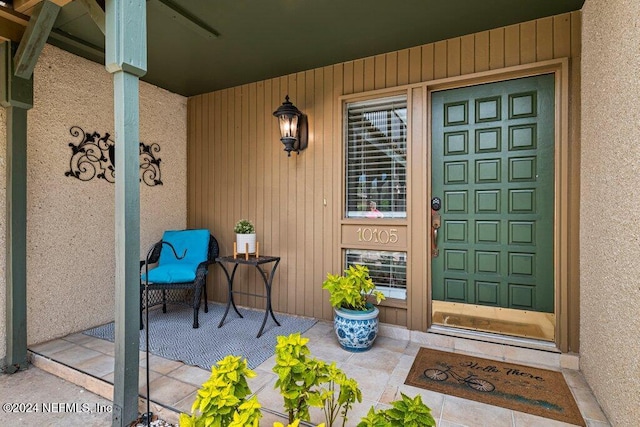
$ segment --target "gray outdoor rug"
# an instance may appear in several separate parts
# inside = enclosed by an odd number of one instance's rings
[[[149,352],[155,355],[193,365],[209,370],[218,361],[228,355],[244,356],[247,360],[249,368],[254,369],[274,354],[277,336],[298,332],[303,333],[314,325],[317,321],[311,318],[299,317],[275,313],[281,326],[277,326],[269,316],[261,338],[256,337],[264,316],[264,311],[237,307],[244,317],[240,319],[231,307],[223,326],[218,329],[218,325],[224,313],[225,305],[217,303],[209,303],[209,312],[205,314],[201,305],[199,316],[199,329],[192,329],[193,309],[185,306],[169,305],[166,313],[162,313],[161,307],[149,310]],[[115,327],[112,322],[101,326],[84,331],[84,334],[114,342]],[[140,331],[140,350],[145,352],[145,329]]]

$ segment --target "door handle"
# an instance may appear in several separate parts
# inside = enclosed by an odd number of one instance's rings
[[[431,226],[432,230],[432,258],[438,257],[439,253],[437,238],[438,238],[438,230],[441,225],[441,218],[440,214],[436,211],[432,211],[432,222]]]

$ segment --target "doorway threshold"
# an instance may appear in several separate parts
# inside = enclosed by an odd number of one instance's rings
[[[432,324],[448,327],[492,334],[511,336],[524,339],[555,342],[556,319],[554,313],[539,312],[499,307],[439,301],[433,300],[432,305],[433,315]]]
[[[555,353],[561,353],[555,343],[541,340],[504,335],[480,331],[463,329],[434,324],[426,332],[431,333],[445,335],[456,338],[470,339],[495,344],[505,345],[524,348],[528,349],[545,351]]]

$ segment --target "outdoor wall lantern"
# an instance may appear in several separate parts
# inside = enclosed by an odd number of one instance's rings
[[[303,113],[289,101],[289,96],[287,95],[283,103],[273,114],[279,121],[281,136],[280,140],[285,145],[284,150],[288,153],[289,158],[292,150],[298,153],[306,148],[308,144],[308,137],[307,116]]]

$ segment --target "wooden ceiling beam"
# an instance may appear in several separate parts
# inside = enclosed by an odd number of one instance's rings
[[[84,6],[88,13],[91,18],[98,27],[103,34],[105,34],[105,12],[96,0],[78,0],[81,5]]]
[[[12,41],[17,43],[21,40],[23,35],[25,31],[25,26],[5,17],[0,14],[0,42],[5,41]]]
[[[74,0],[49,0],[53,3],[59,6],[59,7],[63,7],[67,4],[72,2]]]
[[[14,72],[16,76],[26,79],[30,78],[32,74],[40,54],[45,45],[58,14],[60,7],[49,0],[45,0],[37,5],[21,40],[14,58]]]
[[[25,14],[33,8],[39,3],[43,0],[14,0],[13,3],[13,7],[15,11]]]
[[[45,0],[13,0],[13,9],[18,12],[30,16],[33,11],[35,6]],[[74,0],[48,0],[60,7],[62,7]]]
[[[0,6],[0,17],[4,18],[8,20],[26,27],[29,21],[29,17],[10,8],[2,6]]]
[[[29,17],[16,12],[10,8],[0,6],[0,41],[6,40],[10,41],[19,42],[23,35],[26,27],[29,21]]]
[[[54,40],[64,46],[68,46],[83,52],[83,56],[84,56],[98,63],[104,63],[105,57],[105,53],[103,48],[90,44],[90,43],[72,36],[72,35],[53,28],[50,35],[50,39]]]

